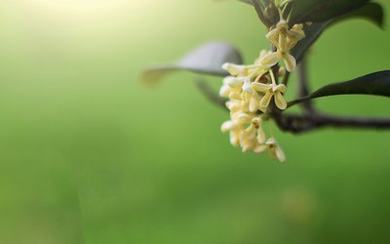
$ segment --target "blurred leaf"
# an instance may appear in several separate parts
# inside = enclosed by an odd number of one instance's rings
[[[150,68],[143,72],[140,79],[144,82],[152,83],[159,81],[167,75],[175,71],[179,71],[183,70],[196,73],[213,75],[220,76],[224,76],[228,75],[226,71],[222,69],[222,65],[227,62],[238,64],[242,64],[242,58],[240,52],[230,44],[222,42],[211,42],[201,46],[191,52],[174,64],[162,65]]]
[[[293,0],[292,3],[292,10],[291,21],[292,23],[315,22],[320,22],[327,21],[340,16],[346,14],[359,8],[366,4],[371,0]]]
[[[318,23],[314,23],[311,25],[305,27],[305,31],[306,37],[298,43],[296,47],[292,51],[292,53],[299,63],[302,58],[304,54],[311,45],[317,40],[324,30],[334,25],[343,21],[348,20],[352,18],[363,18],[368,20],[372,22],[378,26],[378,27],[383,28],[384,26],[384,12],[383,8],[380,4],[374,3],[368,3],[362,7],[351,12],[338,18],[335,18],[329,21]]]
[[[355,10],[339,18],[335,19],[335,21],[332,21],[332,24],[336,23],[353,18],[362,18],[372,22],[374,24],[381,28],[384,28],[384,15],[385,15],[383,7],[380,4],[372,2],[367,4],[362,7]]]
[[[275,5],[273,0],[237,0],[251,5],[252,5],[255,9],[259,18],[268,28],[274,25],[279,21],[280,17],[279,12],[276,6]],[[290,6],[286,9],[290,10]]]
[[[383,15],[384,17],[382,6],[376,3],[370,3],[370,0],[326,0],[294,0],[289,8],[286,9],[288,13],[292,8],[291,23],[315,22],[325,22],[344,15],[345,18],[352,17],[350,16],[367,18],[382,27],[383,25]],[[275,24],[279,18],[278,12],[274,10],[274,6],[270,0],[238,0],[240,1],[254,6],[259,17],[264,24],[269,27]]]
[[[253,5],[251,0],[239,0],[237,1],[243,2],[248,4]]]
[[[265,26],[269,27],[276,23],[268,18],[267,16],[267,10],[270,8],[266,8],[266,6],[270,6],[271,0],[237,0],[251,5],[254,7],[259,18]]]
[[[383,96],[390,97],[390,70],[382,71],[366,75],[349,81],[331,84],[323,87],[319,89],[307,97],[302,98],[291,102],[289,105],[290,106],[297,104],[301,102],[317,98],[329,96],[340,95],[370,95]]]
[[[298,43],[294,49],[292,50],[292,54],[297,60],[298,63],[303,57],[306,52],[314,43],[319,37],[325,29],[330,23],[330,21],[326,21],[328,22],[316,23],[311,24],[313,25],[307,26],[305,28],[305,33],[306,37]]]

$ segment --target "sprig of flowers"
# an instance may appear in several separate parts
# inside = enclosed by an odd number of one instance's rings
[[[270,109],[270,105],[272,101],[278,109],[283,110],[288,106],[284,96],[288,88],[283,84],[278,83],[279,77],[285,76],[286,71],[293,72],[296,67],[296,61],[291,51],[305,35],[302,24],[296,24],[290,28],[288,21],[284,19],[283,14],[289,1],[286,0],[282,1],[277,1],[275,5],[279,8],[280,20],[266,35],[266,37],[276,49],[275,51],[262,50],[259,56],[252,65],[239,65],[227,63],[222,66],[231,75],[224,79],[223,84],[220,90],[220,95],[229,99],[225,106],[230,110],[230,120],[222,124],[221,131],[230,133],[230,143],[235,146],[240,146],[243,152],[251,151],[257,153],[261,153],[267,151],[276,159],[282,162],[286,160],[285,154],[277,142],[274,137],[267,138],[262,126]],[[275,71],[275,66],[280,63],[285,64]]]

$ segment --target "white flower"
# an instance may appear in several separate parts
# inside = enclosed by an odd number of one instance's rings
[[[259,57],[256,61],[256,64],[261,65],[263,68],[264,73],[268,72],[269,68],[270,68],[279,62],[279,60],[272,51],[268,51],[262,50]]]
[[[294,57],[289,52],[295,47],[297,43],[305,37],[305,33],[304,33],[302,24],[295,24],[290,30],[288,24],[286,20],[281,19],[278,23],[275,28],[268,32],[266,36],[277,49],[277,51],[268,57],[269,61],[282,60],[285,64],[287,71],[291,72],[295,69],[296,65],[296,61]]]
[[[276,105],[279,109],[283,110],[287,108],[287,103],[284,97],[284,93],[286,92],[286,86],[282,84],[278,85],[274,84],[252,83],[252,85],[253,89],[259,92],[264,93],[264,95],[260,101],[259,105],[262,111],[266,111],[269,105],[272,98],[273,96]]]
[[[266,137],[262,127],[262,120],[259,116],[252,119],[250,126],[243,131],[240,138],[240,144],[242,148],[243,152],[245,152],[249,150],[254,150],[259,144],[263,144],[265,141]]]
[[[288,24],[287,21],[282,19],[277,24],[275,28],[271,29],[266,35],[267,39],[269,39],[274,46],[285,51],[289,51],[296,46],[297,43],[305,37],[305,34],[303,30],[303,25],[301,24],[296,24],[290,29]]]
[[[243,109],[251,113],[256,113],[259,109],[260,111],[260,104],[261,96],[252,88],[250,88],[254,91],[251,93],[243,93],[242,96],[242,103]]]
[[[295,70],[296,66],[296,60],[289,52],[282,49],[279,49],[275,52],[274,52],[267,56],[266,55],[265,59],[262,61],[271,67],[277,64],[278,62],[283,61],[286,67],[287,71],[291,72]]]
[[[284,162],[286,161],[286,157],[285,154],[279,145],[273,137],[271,138],[269,138],[265,143],[258,146],[253,150],[257,153],[261,153],[265,151],[268,151],[271,155],[274,158],[280,161],[280,162]]]
[[[248,72],[248,67],[244,65],[238,65],[230,63],[226,63],[221,67],[225,70],[228,71],[230,75],[235,76],[246,76]]]
[[[224,78],[223,85],[221,88],[219,93],[221,97],[232,98],[239,98],[241,93],[242,83],[243,85],[243,80],[232,76],[227,76],[229,77]]]
[[[242,111],[242,101],[238,100],[230,100],[226,102],[226,107],[232,112],[230,113],[235,113],[240,111],[241,109]]]

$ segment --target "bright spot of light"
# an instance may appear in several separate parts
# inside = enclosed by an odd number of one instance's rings
[[[54,19],[60,19],[70,21],[95,20],[98,18],[107,17],[118,17],[126,15],[130,17],[142,14],[154,1],[136,0],[20,0],[22,7],[28,8],[31,11],[37,12],[49,15]]]

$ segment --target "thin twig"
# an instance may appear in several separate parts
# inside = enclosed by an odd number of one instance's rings
[[[282,84],[286,85],[287,87],[288,83],[291,73],[286,71],[286,73],[284,77],[283,78]]]
[[[303,101],[307,101],[307,100],[311,99],[311,96],[304,96],[306,97],[301,97],[296,99],[289,102],[288,103],[287,109],[288,108],[289,108],[295,105],[302,103]]]
[[[202,79],[199,78],[195,80],[197,87],[202,94],[210,101],[218,106],[222,107],[222,108],[226,109],[226,107],[225,105],[227,100],[219,96],[219,94],[212,89],[212,88]]]
[[[297,73],[298,75],[298,85],[299,83],[298,92],[298,97],[305,97],[309,96],[310,92],[310,90],[307,72],[307,62],[306,57],[303,57],[301,61],[298,65]],[[301,105],[306,113],[314,113],[315,111],[313,104],[311,100],[303,100],[302,104]]]

